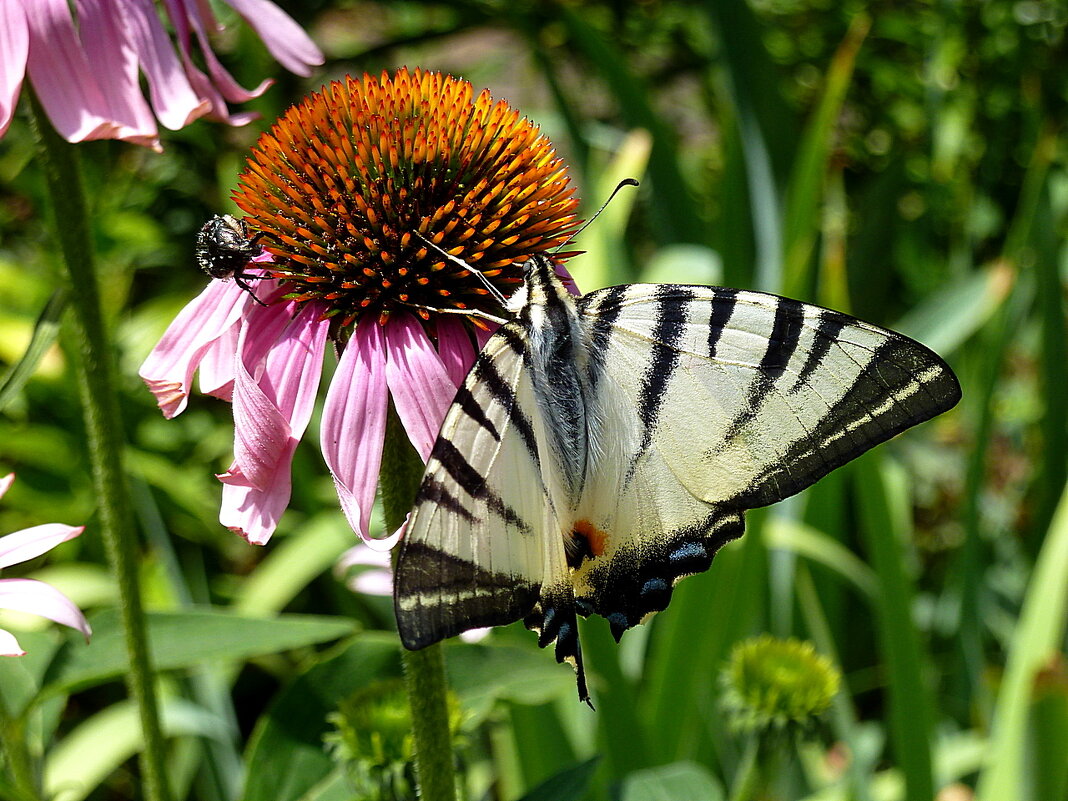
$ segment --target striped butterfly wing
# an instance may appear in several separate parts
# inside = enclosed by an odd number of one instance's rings
[[[705,286],[633,285],[592,292],[578,302],[589,341],[589,407],[607,432],[590,473],[571,536],[582,558],[571,560],[576,603],[581,613],[597,612],[609,620],[616,639],[650,613],[665,608],[677,579],[707,569],[718,547],[743,533],[743,510],[769,504],[801,491],[835,468],[911,426],[951,408],[960,398],[960,387],[950,368],[933,352],[913,340],[833,311],[766,294]]]
[[[556,513],[543,477],[539,444],[545,440],[544,423],[534,397],[530,373],[526,368],[527,344],[522,327],[513,322],[503,325],[483,348],[447,414],[431,454],[406,529],[396,567],[394,600],[401,640],[408,649],[417,649],[472,628],[508,624],[524,617],[536,605],[545,573],[565,573],[563,541],[548,542],[543,532],[557,529]]]

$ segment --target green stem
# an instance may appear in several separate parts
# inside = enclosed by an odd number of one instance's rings
[[[74,312],[74,327],[81,357],[78,378],[95,494],[98,503],[100,531],[104,540],[108,560],[117,583],[129,665],[126,680],[128,691],[139,707],[145,745],[141,758],[145,799],[149,801],[167,801],[164,777],[164,743],[160,728],[139,581],[135,532],[122,460],[124,446],[123,425],[119,414],[113,364],[113,350],[104,321],[78,153],[54,131],[36,98],[32,97],[33,114],[55,218],[56,240],[60,245],[71,288],[70,299]]]
[[[743,757],[742,763],[735,777],[731,795],[731,801],[753,801],[760,785],[761,777],[758,762],[758,755],[760,751],[760,735],[753,735]]]
[[[418,651],[402,651],[415,743],[415,764],[421,800],[430,801],[453,801],[457,796],[447,704],[447,688],[441,644],[436,644]],[[423,465],[410,443],[391,403],[387,420],[384,450],[379,482],[387,531],[395,531],[404,521],[405,516],[411,508],[423,470]]]
[[[10,786],[14,801],[40,801],[43,797],[39,780],[40,776],[27,744],[24,721],[20,718],[10,716],[0,698],[0,751],[3,755],[4,763],[11,781]]]

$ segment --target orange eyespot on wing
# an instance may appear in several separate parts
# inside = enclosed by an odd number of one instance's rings
[[[609,535],[587,520],[579,520],[574,523],[570,532],[564,535],[564,543],[567,563],[570,568],[577,570],[582,564],[584,560],[602,556],[604,552]]]

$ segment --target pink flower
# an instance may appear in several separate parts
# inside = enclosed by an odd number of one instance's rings
[[[28,579],[0,579],[0,608],[40,615],[80,631],[88,639],[91,634],[90,626],[81,612],[66,596],[44,582]],[[59,544],[78,536],[84,527],[72,527],[59,524],[45,524],[18,531],[0,538],[0,569],[32,559],[50,550]],[[0,629],[0,656],[21,656],[25,654],[15,637],[8,631]],[[14,475],[10,474],[0,480],[0,498],[14,482]]]
[[[537,129],[502,102],[493,105],[487,92],[473,100],[470,84],[440,75],[402,70],[394,77],[336,82],[290,110],[255,147],[236,197],[250,231],[268,249],[244,270],[259,303],[230,279],[215,280],[179,314],[139,371],[168,419],[184,410],[198,368],[202,392],[232,401],[235,429],[234,461],[223,475],[221,522],[255,545],[267,542],[290,500],[291,457],[310,420],[328,339],[340,355],[326,394],[320,434],[322,451],[350,526],[365,540],[387,548],[397,539],[371,540],[369,533],[390,400],[416,451],[426,461],[450,403],[490,331],[481,316],[504,313],[473,271],[507,295],[522,281],[522,264],[531,253],[547,251],[567,241],[575,225],[575,200],[562,167]],[[477,267],[458,267],[427,241]]]
[[[209,44],[208,31],[219,28],[207,2],[200,0],[164,0],[162,9],[173,25],[173,38],[165,29],[153,0],[27,0],[0,0],[0,137],[8,130],[26,73],[56,130],[71,143],[108,137],[160,149],[156,119],[169,129],[178,129],[204,115],[236,126],[248,122],[254,114],[230,114],[226,103],[241,103],[259,95],[272,83],[266,80],[253,90],[242,89],[218,61]],[[298,25],[269,0],[226,0],[260,35],[271,54],[291,72],[309,75],[311,66],[323,63],[323,55]],[[141,94],[141,75],[148,87],[149,101]],[[208,69],[207,75],[196,65],[199,59]]]

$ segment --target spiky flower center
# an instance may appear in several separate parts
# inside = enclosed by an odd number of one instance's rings
[[[376,314],[383,323],[395,309],[416,310],[426,320],[434,309],[500,311],[479,279],[444,256],[441,249],[476,269],[507,296],[522,279],[521,265],[530,255],[562,245],[576,226],[576,201],[566,168],[537,127],[501,100],[494,103],[487,90],[474,98],[471,83],[440,74],[402,69],[395,74],[334,82],[288,110],[256,144],[234,195],[251,232],[263,232],[262,243],[276,258],[271,273],[292,283],[292,299],[327,301],[343,327],[365,313]]]

